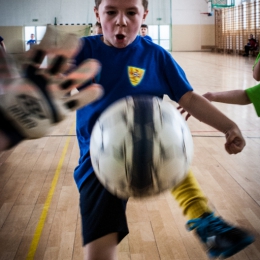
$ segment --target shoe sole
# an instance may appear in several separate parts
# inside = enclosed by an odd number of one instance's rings
[[[215,258],[219,257],[221,259],[225,259],[232,256],[245,248],[251,244],[255,241],[254,237],[248,237],[248,238],[242,241],[238,244],[232,248],[220,254],[216,252],[208,252],[209,257],[211,258]]]

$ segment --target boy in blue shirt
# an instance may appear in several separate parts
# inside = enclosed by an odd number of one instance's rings
[[[142,24],[140,30],[140,35],[146,39],[152,41],[152,39],[148,34],[148,26],[146,24]]]
[[[92,128],[100,115],[108,106],[119,99],[127,96],[144,95],[156,96],[162,98],[165,94],[178,103],[187,111],[199,120],[221,131],[226,137],[225,149],[230,154],[240,153],[246,144],[237,125],[213,106],[204,98],[195,93],[188,81],[183,70],[167,51],[150,41],[144,39],[138,35],[141,25],[148,13],[148,0],[95,0],[95,12],[97,21],[101,23],[103,34],[82,38],[82,47],[75,59],[78,66],[85,60],[91,58],[99,60],[102,65],[101,74],[94,80],[104,87],[104,96],[99,100],[77,111],[77,124],[76,128],[80,152],[79,164],[75,169],[74,176],[80,195],[80,208],[82,220],[82,228],[84,251],[84,259],[90,259],[109,260],[116,259],[117,245],[128,233],[127,223],[125,213],[127,201],[116,197],[107,191],[96,178],[91,162],[89,145]],[[226,258],[234,254],[253,242],[254,238],[247,232],[226,223],[220,218],[215,216],[208,206],[207,201],[191,171],[185,179],[171,192],[183,209],[184,214],[189,217],[188,226],[190,230],[195,229],[202,242],[208,247],[208,253],[210,257],[221,257]]]
[[[94,35],[98,35],[102,34],[102,28],[100,23],[98,22],[97,21],[94,27]]]
[[[30,45],[30,50],[32,46],[32,45],[36,44],[36,40],[34,38],[34,34],[31,34],[31,39],[27,41],[27,45]]]

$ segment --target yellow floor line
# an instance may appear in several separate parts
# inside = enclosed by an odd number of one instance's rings
[[[59,177],[64,160],[67,152],[71,137],[71,136],[69,136],[66,140],[66,142],[62,152],[62,154],[55,172],[55,174],[52,181],[51,187],[48,193],[46,201],[45,201],[43,209],[38,223],[34,235],[33,239],[31,243],[30,247],[26,260],[33,260],[41,235],[45,222],[49,209],[52,199]],[[69,134],[70,135],[75,127],[75,122],[71,127]]]

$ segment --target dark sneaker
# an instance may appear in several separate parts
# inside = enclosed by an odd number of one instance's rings
[[[214,213],[210,214],[206,213],[201,218],[193,219],[187,222],[187,227],[189,231],[196,229],[196,232],[202,242],[206,245],[208,252],[207,252],[209,257],[214,258],[220,257],[221,258],[227,258],[235,254],[254,242],[254,236],[250,234],[246,231],[228,224],[222,219],[219,217],[214,216]]]

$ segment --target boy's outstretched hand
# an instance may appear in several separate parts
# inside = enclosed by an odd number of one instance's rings
[[[88,60],[83,63],[76,69],[65,75],[61,73],[64,69],[65,64],[77,51],[79,47],[79,40],[77,36],[69,34],[60,36],[58,31],[51,30],[47,31],[40,45],[35,46],[34,50],[30,50],[30,57],[23,66],[21,71],[18,70],[11,57],[9,56],[0,49],[0,131],[4,132],[11,140],[11,147],[24,139],[38,138],[46,135],[51,126],[63,120],[69,112],[79,108],[92,102],[101,97],[103,93],[102,87],[97,84],[93,84],[74,95],[70,95],[71,90],[81,86],[85,83],[91,81],[100,70],[100,65],[98,61],[94,60]],[[54,56],[53,61],[49,67],[42,69],[40,66],[45,56],[51,53]]]

